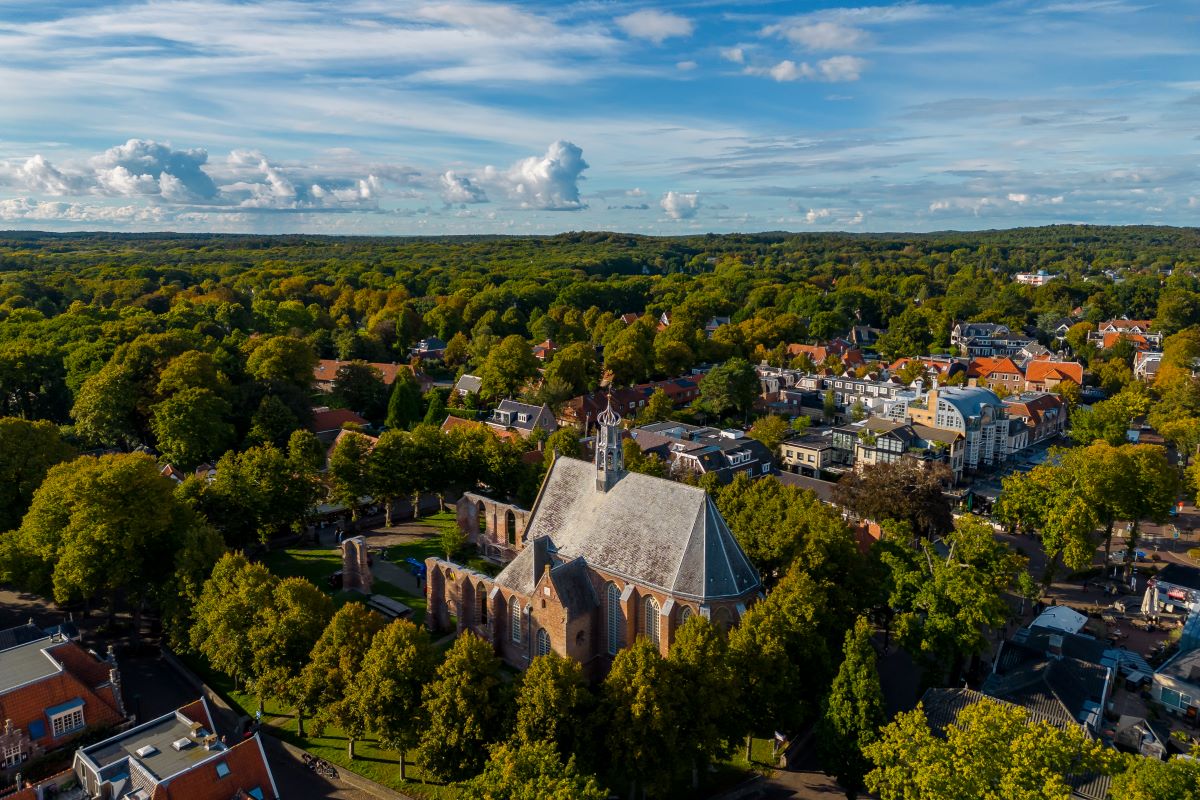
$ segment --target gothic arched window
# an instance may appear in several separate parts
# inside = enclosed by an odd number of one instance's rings
[[[482,502],[477,502],[477,520],[478,532],[482,534],[487,532],[487,525],[486,508]]]
[[[547,655],[550,651],[550,637],[545,629],[539,629],[536,636],[536,642],[535,655],[540,656]]]
[[[643,600],[644,618],[643,633],[658,646],[660,641],[660,607],[656,599],[652,596],[648,596]]]
[[[522,624],[520,604],[517,597],[513,596],[511,603],[511,641],[520,644],[522,636]]]
[[[509,545],[516,545],[516,527],[517,527],[515,515],[512,510],[508,510],[506,514],[506,526],[507,540]]]
[[[621,638],[622,617],[620,603],[620,591],[615,584],[610,582],[606,586],[605,592],[606,604],[607,642],[609,654],[616,654],[621,644]]]
[[[681,609],[679,616],[679,623],[681,626],[687,622],[692,616],[693,614],[691,607],[684,605]]]
[[[476,597],[478,605],[478,624],[485,626],[488,622],[487,593],[484,583],[480,582],[476,588]]]

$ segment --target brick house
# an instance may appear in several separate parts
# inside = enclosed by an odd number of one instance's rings
[[[278,800],[279,794],[258,734],[229,746],[219,739],[206,700],[200,699],[188,705],[76,752],[73,768],[80,784],[94,800],[115,800],[127,797],[162,800]]]
[[[1100,323],[1096,330],[1089,334],[1088,340],[1101,349],[1109,349],[1122,339],[1129,339],[1138,350],[1156,350],[1161,349],[1164,334],[1151,330],[1152,320],[1113,319]]]
[[[389,387],[393,385],[400,370],[406,370],[413,373],[423,394],[433,387],[433,380],[422,372],[417,372],[410,366],[406,364],[379,362],[358,362],[363,363],[378,370],[385,385]],[[332,392],[338,369],[342,366],[357,362],[331,359],[320,359],[314,370],[313,380],[315,388],[326,393]]]
[[[123,723],[127,716],[122,697],[120,677],[112,649],[102,661],[59,633],[48,635],[31,624],[2,632],[9,646],[0,651],[0,720],[4,721],[0,734],[0,769],[16,768],[24,762],[65,746],[85,731],[111,727]]]
[[[761,594],[760,579],[707,493],[701,488],[624,470],[621,419],[610,407],[602,413],[594,463],[563,457],[555,459],[530,514],[524,547],[495,579],[438,558],[427,559],[428,626],[445,631],[454,615],[459,633],[469,631],[490,642],[506,663],[523,670],[536,656],[551,651],[578,660],[593,680],[606,674],[616,653],[639,636],[649,637],[665,655],[679,626],[697,613],[728,629]]]
[[[1058,436],[1065,431],[1067,419],[1067,408],[1062,398],[1055,394],[1044,392],[1029,391],[1016,396],[1005,398],[1002,402],[1010,419],[1020,420],[1028,431],[1027,444],[1031,445]]]
[[[682,408],[699,398],[699,384],[702,374],[692,375],[645,383],[626,388],[611,388],[606,392],[595,392],[570,399],[562,407],[558,419],[560,425],[570,425],[580,429],[589,429],[595,426],[597,418],[609,404],[619,413],[631,418],[635,416],[643,409],[655,390],[661,389],[670,399],[674,408]]]

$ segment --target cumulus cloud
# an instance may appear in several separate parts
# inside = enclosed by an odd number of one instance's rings
[[[802,80],[829,82],[850,82],[858,80],[867,63],[864,59],[852,56],[837,56],[819,61],[814,65],[804,62],[799,63],[786,59],[768,67],[749,66],[743,71],[747,74],[768,76],[779,82],[790,82]]]
[[[805,221],[810,224],[812,224],[830,217],[832,213],[831,209],[826,208],[816,209],[809,208],[805,216]]]
[[[26,197],[0,200],[0,221],[72,222],[80,223],[154,223],[163,221],[167,216],[163,209],[157,207],[88,205],[54,201],[40,201]]]
[[[473,184],[468,177],[457,174],[453,171],[447,171],[440,178],[442,188],[441,197],[448,204],[464,204],[483,203],[488,201],[486,193],[483,189]]]
[[[655,10],[641,10],[615,19],[617,25],[628,35],[635,38],[645,39],[660,45],[666,38],[690,36],[695,28],[693,22],[686,18],[672,13]]]
[[[148,140],[130,139],[125,144],[111,148],[92,160],[97,187],[103,193],[119,196],[148,195],[162,195],[166,199],[177,202],[188,200],[203,202],[214,199],[218,193],[216,184],[203,168],[209,157],[204,149],[177,150],[166,144]]]
[[[258,151],[237,150],[231,153],[226,165],[231,174],[231,180],[219,187],[221,202],[245,209],[288,211],[297,210],[333,210],[374,209],[384,192],[383,179],[372,174],[360,178],[320,175],[310,168],[287,167],[274,163]]]
[[[544,210],[578,210],[587,206],[580,198],[578,183],[582,178],[582,172],[590,166],[582,157],[582,149],[569,141],[559,140],[551,144],[544,155],[530,157],[519,161],[503,172],[491,166],[485,168],[478,182],[497,188],[511,199],[517,201],[522,208]]]
[[[867,33],[863,29],[829,21],[801,23],[786,23],[769,26],[763,29],[763,36],[778,36],[809,50],[827,50],[850,49],[862,46],[868,39]]]
[[[78,176],[68,176],[58,169],[41,155],[37,154],[18,165],[10,165],[0,164],[0,183],[15,185],[37,194],[58,196],[74,194],[80,190],[82,183]]]
[[[745,62],[745,53],[744,48],[740,47],[730,47],[720,49],[719,53],[722,59],[734,63],[741,64]]]
[[[684,193],[672,191],[668,191],[661,197],[660,204],[669,218],[677,220],[694,218],[700,207],[699,193]]]

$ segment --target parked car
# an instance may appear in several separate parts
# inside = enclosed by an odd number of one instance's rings
[[[1118,550],[1112,552],[1110,555],[1110,561],[1114,563],[1123,563],[1126,559],[1126,550]],[[1143,561],[1148,559],[1148,555],[1146,551],[1140,549],[1134,550],[1134,561]]]

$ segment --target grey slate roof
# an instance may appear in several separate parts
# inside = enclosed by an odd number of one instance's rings
[[[19,686],[56,674],[62,670],[59,664],[45,651],[55,643],[49,636],[31,641],[0,651],[0,692],[6,692]]]
[[[463,374],[457,381],[453,389],[462,394],[478,394],[481,388],[481,378],[470,374]]]
[[[758,574],[741,549],[710,497],[703,489],[638,473],[625,474],[607,493],[597,489],[595,467],[592,463],[561,456],[555,460],[532,512],[526,536],[529,543],[496,579],[496,584],[530,595],[546,562],[542,551],[548,549],[553,576],[564,564],[582,557],[588,566],[652,588],[700,602],[742,596],[760,587]],[[540,538],[550,540],[543,547]]]
[[[981,688],[989,695],[1024,707],[1037,719],[1044,719],[1060,726],[1070,723],[1080,724],[1093,719],[1103,698],[1107,675],[1106,668],[1069,657],[1055,658],[1051,657],[1019,664],[1003,674],[995,673],[989,676]]]
[[[588,575],[586,560],[581,557],[551,568],[550,579],[564,607],[570,617],[581,616],[599,606],[599,601]]]

